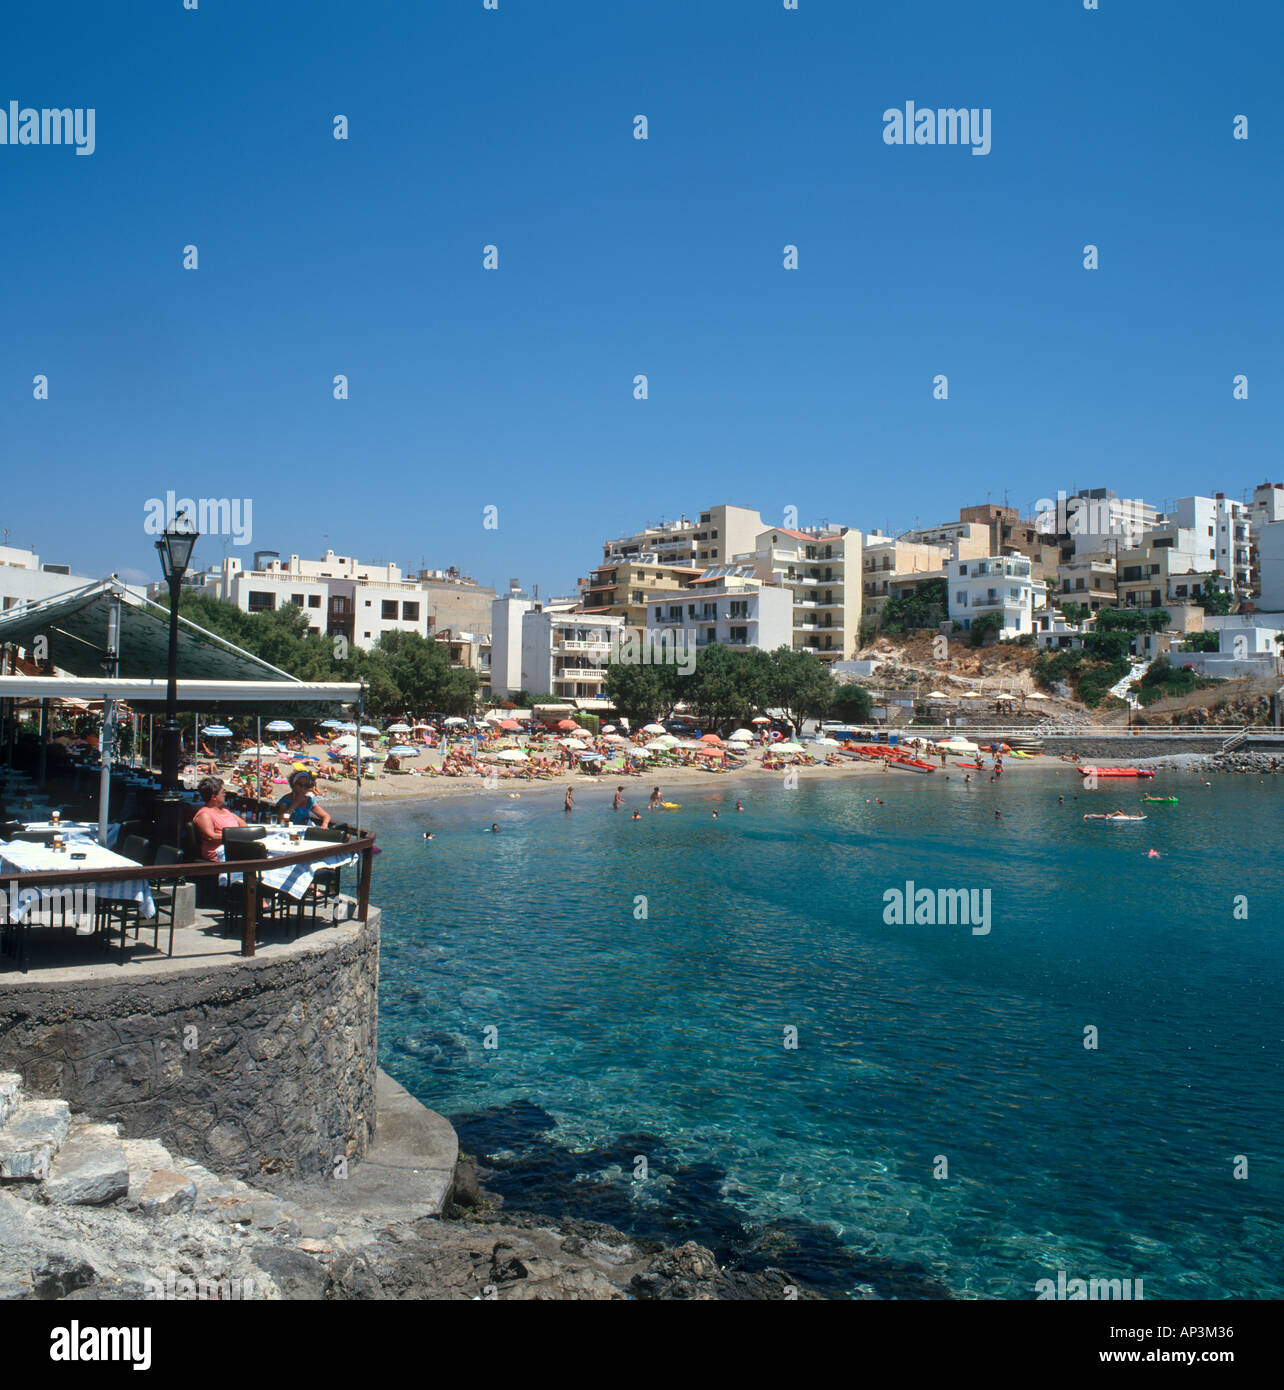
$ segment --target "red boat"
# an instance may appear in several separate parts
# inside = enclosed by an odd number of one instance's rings
[[[1130,777],[1135,778],[1152,778],[1156,775],[1153,770],[1133,768],[1108,768],[1080,767],[1079,771],[1084,775],[1094,775],[1098,778]]]
[[[918,773],[929,773],[935,771],[934,765],[923,760],[913,758],[893,756],[888,763],[889,768],[897,768]]]

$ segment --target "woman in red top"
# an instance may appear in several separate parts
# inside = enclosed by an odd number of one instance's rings
[[[222,845],[222,833],[225,828],[246,826],[246,821],[225,807],[225,791],[223,781],[215,777],[207,777],[199,783],[197,790],[204,804],[191,820],[197,835],[199,857],[207,861],[217,862],[218,852]]]

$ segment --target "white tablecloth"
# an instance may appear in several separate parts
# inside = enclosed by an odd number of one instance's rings
[[[66,851],[56,852],[47,846],[32,842],[12,841],[0,845],[0,874],[7,875],[53,871],[74,873],[84,876],[72,882],[42,890],[42,896],[58,897],[68,888],[108,900],[137,902],[142,918],[151,919],[156,913],[154,901],[146,879],[100,882],[92,880],[93,869],[139,868],[134,861],[89,841],[78,842]],[[10,902],[9,910],[20,918],[30,910],[30,901],[24,908],[21,902]],[[84,859],[71,859],[72,853],[85,855]],[[92,913],[92,906],[87,904],[86,910]]]
[[[262,871],[261,878],[263,883],[296,899],[302,899],[310,887],[318,869],[351,867],[358,862],[358,855],[340,853],[324,859]],[[296,843],[288,835],[270,834],[259,841],[271,856],[285,856],[316,848],[320,842],[303,840]],[[241,873],[235,872],[220,876],[220,883],[241,882]],[[221,845],[217,853],[220,860],[224,859],[224,851]]]
[[[64,821],[56,825],[50,821],[24,823],[24,830],[43,832],[62,831],[70,840],[97,842],[98,822]],[[107,829],[107,848],[114,848],[120,831],[120,823],[109,823]]]

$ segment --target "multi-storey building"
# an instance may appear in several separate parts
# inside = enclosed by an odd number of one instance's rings
[[[1223,492],[1211,497],[1196,496],[1178,499],[1175,510],[1166,516],[1164,525],[1192,531],[1202,560],[1204,549],[1208,551],[1209,569],[1217,569],[1231,581],[1237,595],[1247,595],[1251,586],[1251,558],[1250,527],[1252,508],[1247,504],[1228,499]]]
[[[251,613],[272,611],[293,603],[306,614],[310,628],[325,635],[342,635],[352,644],[368,650],[388,631],[407,631],[429,636],[426,599],[419,583],[404,579],[397,565],[367,565],[329,550],[319,561],[306,561],[293,554],[283,561],[278,552],[256,551],[251,568],[246,569],[238,558],[226,557],[217,578],[207,583],[206,591]]]
[[[507,695],[521,689],[533,694],[550,693],[562,699],[581,700],[603,698],[607,664],[624,625],[621,617],[605,614],[590,614],[533,607],[521,615],[521,662],[517,686],[510,685]]]
[[[1018,553],[971,560],[949,560],[946,565],[949,590],[949,617],[959,627],[969,631],[974,621],[990,614],[998,614],[1001,623],[998,636],[1008,638],[1034,632],[1034,613],[1046,607],[1046,584],[1032,575],[1033,563],[1029,557]]]
[[[491,637],[489,633],[475,633],[443,629],[434,633],[434,640],[447,648],[451,667],[455,669],[472,669],[479,675],[479,693],[484,697],[491,692]]]
[[[1265,522],[1257,529],[1256,543],[1259,565],[1259,592],[1255,606],[1258,612],[1273,613],[1284,613],[1284,520]]]
[[[1032,561],[1032,577],[1045,581],[1055,577],[1057,566],[1063,557],[1062,547],[1055,536],[1040,528],[1037,520],[1022,520],[1014,507],[987,504],[960,508],[960,521],[977,523],[988,530],[986,554],[993,557],[1002,557],[1014,552],[1024,555]]]
[[[4,611],[48,599],[56,595],[94,583],[94,579],[73,574],[69,566],[57,564],[42,564],[37,553],[16,547],[0,546],[0,606]],[[134,586],[126,586],[136,593],[141,592]]]
[[[751,566],[716,566],[689,593],[653,600],[650,606],[650,628],[656,630],[685,634],[685,641],[699,650],[714,641],[738,650],[758,649],[768,651],[794,646],[794,599],[789,588],[765,583],[755,577]]]
[[[858,642],[862,612],[862,533],[836,524],[802,530],[776,528],[759,532],[752,551],[737,558],[749,564],[761,581],[783,587],[792,595],[792,647],[811,652],[827,663],[846,660],[854,654]]]
[[[652,554],[629,560],[622,559],[599,567],[589,576],[582,593],[584,611],[609,613],[622,618],[627,626],[641,629],[647,625],[648,604],[653,598],[689,588],[706,568],[660,564]]]
[[[722,503],[700,512],[697,520],[691,521],[684,515],[677,521],[658,523],[639,532],[606,541],[603,546],[603,558],[608,565],[620,560],[640,560],[643,555],[654,556],[657,565],[692,567],[703,570],[709,566],[729,562],[734,556],[753,549],[755,538],[764,527],[759,511]]]
[[[423,590],[429,629],[433,633],[447,629],[485,634],[490,632],[491,606],[497,594],[493,588],[479,584],[472,578],[461,574],[456,567],[444,569],[422,569],[411,577]]]
[[[993,553],[990,548],[990,528],[978,522],[961,520],[928,527],[911,529],[900,533],[898,540],[909,545],[924,545],[943,548],[949,557],[965,559],[984,558]],[[873,540],[872,534],[866,536],[867,551]]]
[[[1201,596],[1211,574],[1217,570],[1215,545],[1212,538],[1191,528],[1165,525],[1149,533],[1137,547],[1119,552],[1117,559],[1117,606],[1129,608],[1163,608],[1179,602],[1190,602]]]
[[[1084,553],[1060,564],[1057,571],[1059,586],[1056,598],[1058,604],[1070,602],[1088,606],[1094,613],[1101,608],[1115,607],[1117,600],[1117,562],[1114,555],[1105,553],[1091,554]]]
[[[901,537],[895,538],[871,533],[865,536],[862,549],[862,605],[865,616],[877,615],[889,598],[898,597],[906,581],[913,583],[917,576],[945,577],[945,565],[953,553],[950,545],[931,543]],[[966,537],[971,553],[961,558],[979,558],[973,548],[980,545],[980,557],[989,553],[983,548],[989,538],[981,527],[980,537]]]

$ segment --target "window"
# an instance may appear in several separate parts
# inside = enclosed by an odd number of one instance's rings
[[[364,637],[368,640],[371,636],[371,633],[368,631],[364,633]]]
[[[347,614],[348,610],[348,596],[332,596],[330,599],[330,609],[333,614]]]
[[[398,616],[398,605],[396,600],[385,600],[381,600],[381,618],[386,621],[395,621]],[[370,606],[370,601],[368,601],[366,606]]]
[[[406,601],[402,603],[402,617],[404,621],[409,621],[418,622],[420,615],[420,606],[418,602]]]
[[[733,644],[747,644],[748,639],[747,628],[742,626],[737,626],[729,628],[729,641]]]
[[[737,601],[732,601],[729,606],[729,617],[733,619],[740,618],[746,618],[748,613],[748,604],[747,600],[741,600]]]
[[[958,606],[963,607],[967,606],[967,593],[964,591],[958,591],[956,594],[956,601]]]
[[[304,596],[301,594],[293,594],[291,597],[291,603],[302,608],[304,604]]]
[[[318,594],[309,594],[307,600],[307,606],[310,608],[319,609],[321,605],[321,596]]]
[[[268,611],[275,611],[276,603],[275,593],[268,591],[250,591],[248,595],[248,611],[252,613]]]
[[[959,573],[960,577],[966,577],[968,573],[968,569],[966,564],[961,564],[959,568]]]

